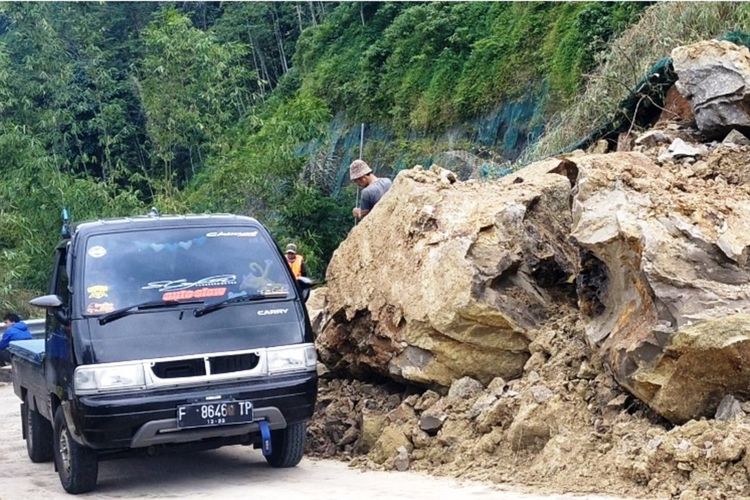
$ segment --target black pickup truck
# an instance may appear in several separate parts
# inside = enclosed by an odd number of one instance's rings
[[[85,222],[68,232],[57,247],[49,293],[30,302],[47,310],[44,340],[15,341],[10,346],[15,393],[20,397],[23,432],[30,460],[38,462],[53,460],[64,490],[74,494],[90,491],[96,487],[99,460],[129,455],[138,450],[151,454],[168,449],[208,449],[236,443],[258,447],[272,467],[292,467],[302,459],[307,422],[313,413],[317,390],[316,357],[310,323],[303,303],[309,293],[310,280],[295,280],[280,250],[265,228],[253,218],[229,215],[152,216]]]

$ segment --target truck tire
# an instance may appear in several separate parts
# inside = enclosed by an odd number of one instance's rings
[[[272,453],[265,457],[269,465],[276,468],[285,468],[294,467],[301,461],[304,451],[306,432],[306,422],[297,422],[289,425],[284,429],[271,432]]]
[[[76,494],[92,491],[96,486],[98,471],[98,462],[96,452],[89,448],[78,444],[71,436],[66,424],[62,408],[60,407],[55,411],[54,424],[54,435],[53,444],[55,465],[62,485],[66,492]]]
[[[26,401],[22,406],[22,414],[27,451],[30,460],[35,463],[50,462],[53,457],[53,433],[51,423],[46,419],[37,411],[33,409],[27,397]]]

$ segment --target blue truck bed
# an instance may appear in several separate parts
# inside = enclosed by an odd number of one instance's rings
[[[33,339],[29,340],[25,340],[11,341],[7,349],[13,356],[17,356],[34,364],[41,365],[43,361],[45,353],[45,341],[41,339]]]

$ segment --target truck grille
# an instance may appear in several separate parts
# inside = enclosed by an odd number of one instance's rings
[[[157,362],[153,363],[151,368],[154,375],[159,378],[163,379],[193,377],[201,377],[209,375],[223,374],[251,370],[258,366],[260,358],[256,353],[241,353],[235,354],[182,359]]]

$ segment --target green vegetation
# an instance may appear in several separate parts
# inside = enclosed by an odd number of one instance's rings
[[[165,212],[214,211],[250,214],[266,223],[280,242],[296,241],[315,275],[321,278],[331,254],[352,225],[353,188],[339,189],[346,156],[335,149],[342,135],[363,121],[371,132],[363,152],[371,163],[396,170],[426,161],[445,148],[475,148],[464,136],[442,143],[443,133],[490,113],[509,101],[543,103],[532,120],[541,126],[548,117],[574,109],[540,144],[536,155],[576,137],[616,108],[611,104],[644,70],[678,43],[746,27],[744,4],[649,4],[620,2],[532,3],[325,3],[179,3],[0,3],[0,169],[4,181],[0,187],[0,299],[5,307],[18,307],[31,294],[44,289],[50,250],[58,235],[60,208],[69,207],[74,220],[143,213],[152,205]],[[586,98],[576,97],[586,87]]]
[[[551,120],[545,135],[525,153],[519,162],[521,164],[553,154],[570,147],[590,132],[611,121],[623,111],[618,106],[634,89],[652,65],[669,54],[674,47],[712,38],[721,38],[729,32],[747,32],[750,28],[750,5],[742,3],[716,2],[712,3],[667,2],[657,4],[645,11],[639,21],[630,27],[611,43],[609,50],[601,53],[596,70],[590,75],[584,90],[570,105]],[[733,33],[735,43],[741,43],[747,38],[738,33]]]

